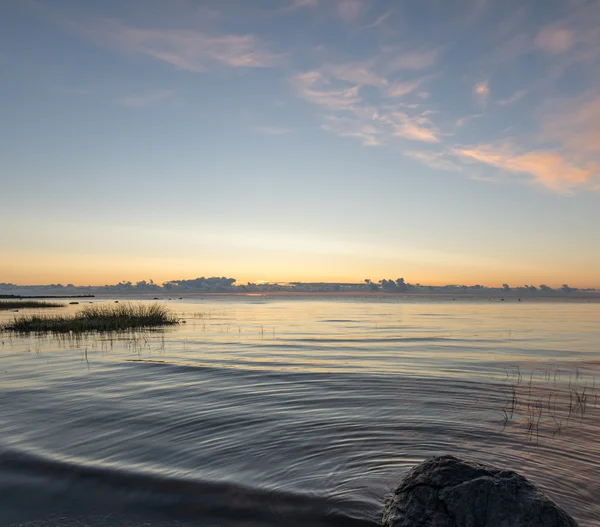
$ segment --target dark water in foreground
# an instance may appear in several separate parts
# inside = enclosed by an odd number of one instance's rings
[[[269,299],[248,297],[203,299],[167,302],[188,321],[175,329],[109,338],[96,335],[81,340],[0,336],[0,525],[39,526],[295,526],[377,526],[384,498],[411,466],[432,455],[450,453],[517,469],[540,485],[584,526],[600,525],[600,407],[600,304],[437,301],[394,299]]]

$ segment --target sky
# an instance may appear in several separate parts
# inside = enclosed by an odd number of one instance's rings
[[[67,283],[90,285],[152,279],[158,281],[216,275],[247,281],[357,281],[404,277],[407,281],[439,285],[451,283],[600,287],[600,1],[596,0],[215,0],[2,0],[0,10],[0,281],[20,284]]]

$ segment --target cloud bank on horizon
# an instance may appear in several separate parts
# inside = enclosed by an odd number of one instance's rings
[[[466,0],[446,1],[346,0],[175,0],[80,2],[73,0],[9,0],[0,6],[0,68],[3,112],[14,127],[0,135],[6,149],[1,171],[12,175],[6,191],[10,197],[26,196],[55,225],[90,231],[80,245],[107,244],[114,255],[139,244],[138,260],[151,250],[150,238],[138,235],[130,244],[107,236],[110,220],[94,220],[105,206],[116,223],[142,229],[150,224],[157,238],[174,245],[174,230],[162,232],[156,216],[146,217],[149,203],[164,209],[164,220],[207,249],[192,253],[183,240],[173,252],[173,266],[187,258],[187,269],[192,269],[200,251],[216,270],[224,261],[252,261],[256,270],[263,265],[247,241],[256,233],[262,251],[287,251],[281,262],[298,261],[296,253],[312,254],[311,266],[328,266],[326,276],[333,277],[351,247],[373,247],[383,273],[404,258],[416,268],[422,251],[434,251],[429,277],[438,272],[435,261],[456,261],[456,268],[477,265],[483,281],[484,268],[534,274],[540,263],[556,260],[557,272],[583,270],[588,283],[600,256],[588,243],[600,192],[600,2],[593,0]],[[5,240],[17,258],[27,258],[23,232]],[[62,197],[75,204],[77,221],[48,204]],[[64,250],[53,262],[85,250],[49,233]],[[553,237],[577,232],[562,253]],[[503,202],[522,206],[514,216],[501,216]],[[344,275],[358,277],[370,266],[366,259]],[[402,250],[391,248],[390,238],[402,231]],[[363,198],[376,186],[378,202]],[[193,195],[203,197],[202,206],[194,209]],[[395,194],[403,196],[402,210],[393,202]],[[244,278],[286,279],[271,274]],[[501,249],[510,246],[512,261]],[[287,248],[284,239],[299,240]],[[576,258],[574,247],[586,247]],[[239,276],[238,267],[226,271]]]

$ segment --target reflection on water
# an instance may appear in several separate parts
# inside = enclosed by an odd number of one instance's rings
[[[384,496],[411,466],[429,455],[449,453],[509,466],[531,477],[586,527],[600,522],[600,450],[596,441],[600,428],[596,381],[599,371],[600,304],[556,303],[489,303],[354,298],[332,300],[222,297],[169,302],[186,323],[166,330],[74,337],[0,335],[0,525],[46,519],[37,525],[157,525],[260,525],[377,525]]]

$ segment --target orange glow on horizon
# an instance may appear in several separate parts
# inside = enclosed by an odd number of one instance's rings
[[[285,284],[293,282],[320,283],[348,283],[354,284],[363,283],[366,277],[376,283],[383,279],[405,278],[407,283],[429,286],[462,285],[481,285],[487,287],[501,287],[506,282],[512,287],[546,284],[557,289],[566,283],[572,287],[600,289],[600,285],[587,276],[571,277],[564,279],[539,279],[514,277],[501,280],[494,277],[484,278],[471,274],[470,276],[460,275],[437,276],[433,275],[409,275],[397,276],[392,272],[375,274],[347,276],[311,274],[304,273],[300,276],[275,276],[271,279],[256,280],[253,276],[235,273],[202,272],[190,273],[179,272],[147,273],[136,272],[86,273],[69,273],[64,271],[54,272],[48,270],[42,273],[37,270],[32,272],[2,273],[4,282],[25,286],[25,285],[72,284],[76,286],[91,286],[96,287],[130,281],[134,284],[139,281],[152,279],[155,283],[160,285],[171,280],[189,280],[201,277],[223,276],[236,278],[236,285],[244,285],[250,282],[259,285],[272,283]]]
[[[513,287],[546,284],[552,287],[559,287],[566,283],[572,287],[585,288],[600,288],[600,279],[595,265],[580,266],[576,272],[562,261],[560,265],[534,265],[530,262],[510,265],[500,261],[494,266],[472,261],[466,256],[463,261],[431,260],[422,263],[406,260],[384,259],[358,254],[354,257],[340,256],[323,257],[319,255],[275,255],[271,258],[254,255],[247,258],[222,258],[190,259],[157,256],[149,257],[138,256],[126,258],[115,255],[71,255],[55,254],[41,255],[13,251],[0,260],[0,281],[19,285],[70,284],[78,286],[100,286],[132,281],[152,280],[159,285],[166,281],[218,276],[235,278],[238,284],[255,283],[321,282],[362,283],[367,278],[377,282],[382,279],[395,279],[403,277],[407,283],[438,286],[449,285],[477,285],[501,287],[504,282]]]

